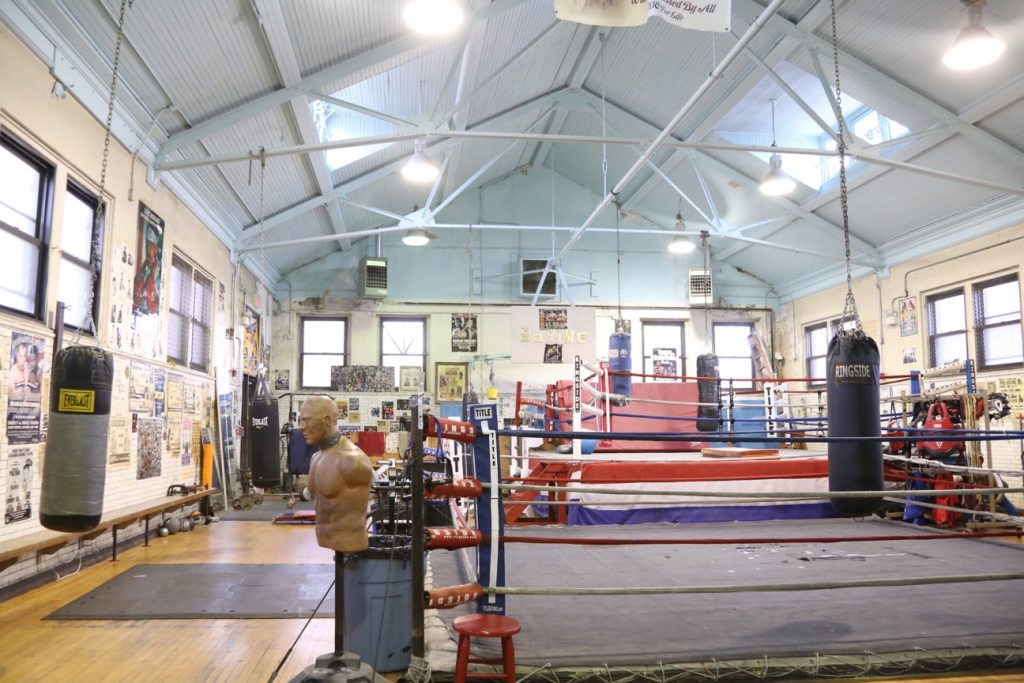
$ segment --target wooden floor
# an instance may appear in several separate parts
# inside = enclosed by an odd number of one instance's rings
[[[44,621],[44,616],[140,563],[261,563],[330,564],[334,553],[316,546],[313,527],[240,522],[222,522],[170,537],[152,539],[150,547],[136,547],[120,553],[118,562],[105,561],[0,604],[0,681],[74,683],[141,681],[180,683],[216,681],[245,682],[268,681],[305,625],[305,619],[240,620]],[[286,682],[322,654],[333,649],[333,619],[313,618],[275,680]],[[1007,683],[1024,681],[1024,671],[1012,673],[858,679],[954,683]]]

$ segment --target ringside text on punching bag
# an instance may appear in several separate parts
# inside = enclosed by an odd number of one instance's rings
[[[837,334],[830,342],[827,353],[827,383],[828,437],[881,437],[880,415],[879,352],[875,342],[861,331],[847,334]],[[863,441],[853,442],[830,441],[828,445],[829,492],[862,491],[881,491],[883,487],[882,441],[867,442]],[[857,497],[853,498],[831,498],[832,507],[839,513],[850,516],[865,516],[874,513],[882,504],[882,497]]]

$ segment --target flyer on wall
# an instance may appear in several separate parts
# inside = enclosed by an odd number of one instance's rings
[[[12,333],[9,371],[7,379],[8,402],[7,407],[7,438],[9,444],[40,443],[42,386],[45,367],[45,346],[43,338],[16,331]]]

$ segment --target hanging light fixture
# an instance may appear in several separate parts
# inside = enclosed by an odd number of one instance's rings
[[[1005,43],[994,36],[982,26],[982,17],[985,0],[961,0],[966,7],[968,20],[967,25],[960,33],[952,45],[943,56],[943,62],[948,68],[959,71],[973,70],[991,64],[999,58],[1005,49]]]
[[[424,246],[430,242],[431,236],[424,228],[413,228],[408,230],[402,238],[402,242],[408,246]]]
[[[413,0],[407,4],[403,13],[403,17],[407,25],[416,32],[428,35],[442,35],[450,33],[457,29],[462,23],[464,19],[464,13],[458,2],[451,0]]]
[[[668,244],[668,252],[675,254],[688,254],[693,252],[696,246],[692,240],[686,235],[678,235]],[[682,216],[681,212],[677,212],[675,228],[677,231],[682,232],[686,230],[686,223]]]
[[[414,143],[414,154],[404,166],[401,170],[401,174],[406,180],[416,183],[424,183],[433,181],[438,176],[439,170],[425,153],[426,144],[424,139],[417,139]]]
[[[777,153],[772,153],[769,159],[770,170],[759,186],[760,191],[767,196],[779,196],[788,194],[795,189],[796,183],[782,168],[782,157]],[[776,147],[774,99],[771,100],[772,148]]]

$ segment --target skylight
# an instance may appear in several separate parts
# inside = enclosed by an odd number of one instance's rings
[[[360,113],[354,112],[326,101],[315,99],[310,101],[310,108],[320,141],[325,142],[337,141],[372,136],[393,134],[399,131],[395,125]],[[328,149],[324,153],[327,164],[331,172],[368,156],[388,146],[393,143],[382,143],[373,145]],[[342,98],[342,92],[335,93],[335,97]]]
[[[736,144],[769,145],[773,142],[770,127],[770,102],[775,99],[776,121],[776,142],[778,146],[828,150],[836,150],[834,117],[829,100],[818,78],[789,62],[781,62],[774,70],[821,120],[832,124],[832,134],[825,132],[805,110],[782,91],[774,80],[766,76],[745,95],[720,121],[715,133],[722,138]],[[842,98],[844,115],[859,145],[875,145],[902,137],[910,133],[905,126],[862,103],[845,91]],[[839,174],[839,157],[790,154],[781,154],[785,171],[803,185],[818,190]],[[766,152],[750,152],[767,165],[770,154]],[[854,159],[847,159],[847,169],[857,163]]]

